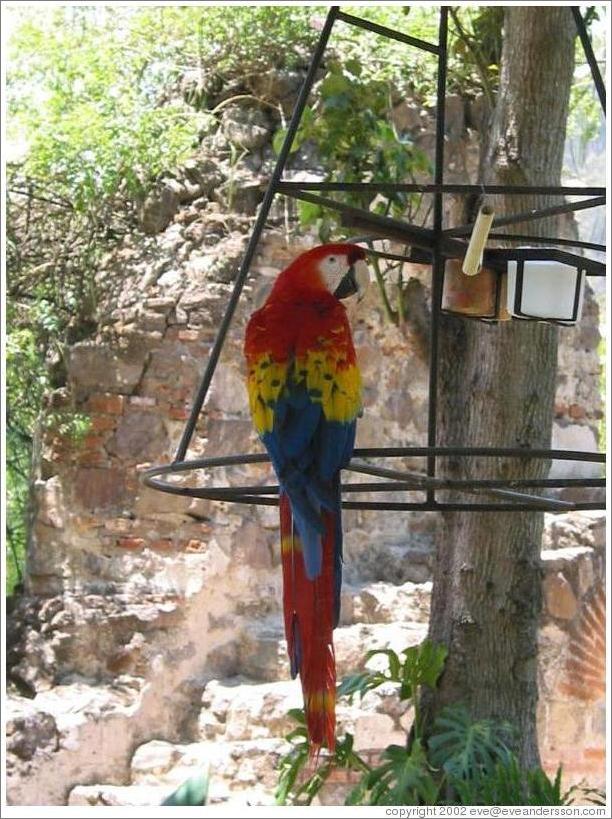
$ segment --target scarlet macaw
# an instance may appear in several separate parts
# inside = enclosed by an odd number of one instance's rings
[[[335,696],[336,674],[332,632],[339,620],[342,565],[342,532],[339,470],[348,464],[353,451],[357,416],[362,412],[361,382],[346,311],[339,299],[357,293],[369,278],[363,249],[355,245],[340,243],[320,246],[300,255],[279,275],[263,307],[253,314],[246,329],[245,352],[248,368],[248,391],[251,415],[257,431],[268,452],[280,484],[280,517],[284,621],[292,678],[300,674],[310,747],[314,753],[324,744],[333,751],[335,742]]]

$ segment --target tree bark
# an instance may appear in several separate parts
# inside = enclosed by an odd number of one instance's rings
[[[536,674],[537,632],[541,603],[540,549],[543,526],[543,513],[463,513],[445,513],[434,573],[430,637],[449,646],[449,654],[438,690],[423,701],[430,720],[445,704],[463,702],[474,716],[510,721],[517,729],[516,751],[525,766],[539,765],[536,725],[537,685]],[[439,437],[440,445],[550,447],[556,377],[557,329],[551,324],[514,321],[492,325],[442,315],[440,330]],[[575,29],[570,8],[513,6],[505,9],[500,85],[488,137],[482,151],[481,180],[489,184],[559,185],[570,89],[573,74]],[[536,460],[448,459],[441,463],[441,472],[449,477],[543,477],[549,466]],[[499,196],[491,200],[497,215],[550,205],[545,196]],[[555,236],[556,223],[549,219],[510,226],[506,231]],[[477,500],[476,496],[462,495],[454,499]]]

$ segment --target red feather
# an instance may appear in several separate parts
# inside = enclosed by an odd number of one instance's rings
[[[289,498],[283,492],[280,504],[283,578],[283,599],[285,631],[292,666],[300,675],[304,700],[304,707],[311,753],[316,755],[323,745],[333,752],[335,745],[335,700],[336,676],[333,640],[334,583],[334,515],[328,512],[324,515],[326,530],[323,540],[323,554],[322,571],[316,579],[311,581],[306,577],[299,538],[294,531]]]

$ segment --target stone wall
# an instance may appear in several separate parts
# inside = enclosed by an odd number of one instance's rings
[[[218,757],[219,801],[238,789],[240,798],[269,800],[271,780],[252,760],[264,752],[278,755],[288,702],[295,698],[295,686],[274,682],[288,678],[279,614],[281,594],[276,510],[189,499],[144,488],[139,478],[146,466],[171,460],[225,307],[273,157],[269,142],[274,127],[267,119],[229,108],[217,133],[182,169],[164,179],[142,208],[142,230],[126,237],[100,267],[103,295],[98,336],[69,350],[66,385],[49,396],[53,407],[67,406],[89,417],[89,432],[77,442],[49,432],[42,438],[34,490],[35,510],[25,596],[14,613],[9,639],[10,679],[15,697],[9,729],[9,800],[19,804],[103,804],[105,799],[152,799],[191,770],[204,755]],[[542,626],[542,676],[541,736],[547,765],[563,759],[572,777],[587,771],[592,784],[599,784],[603,739],[599,701],[575,683],[581,661],[600,672],[600,619],[602,569],[601,516],[569,517],[558,527],[551,516],[543,558],[547,607]],[[436,518],[428,513],[372,513],[347,511],[342,624],[336,637],[340,675],[356,668],[368,648],[391,646],[400,651],[426,635]],[[365,387],[365,414],[359,425],[358,446],[421,445],[426,441],[427,357],[422,330],[427,307],[427,268],[412,267],[411,274],[420,306],[401,329],[387,324],[375,289],[351,316]],[[248,417],[241,348],[245,322],[286,262],[315,238],[286,234],[284,209],[273,211],[189,450],[190,458],[261,450]],[[597,305],[589,299],[579,328],[563,330],[554,435],[559,446],[594,449],[600,412]],[[355,731],[359,748],[373,748],[398,740],[410,721],[391,697],[381,697],[341,715],[341,723]],[[449,155],[458,179],[465,179],[477,161],[477,139],[464,108],[458,105],[449,125]],[[269,483],[268,467],[252,465],[192,476],[200,483]],[[426,148],[432,125],[425,110],[407,105],[404,125]],[[242,165],[231,168],[224,152],[231,139],[249,145]],[[296,174],[313,165],[307,152],[296,157]],[[568,756],[579,742],[583,759]]]

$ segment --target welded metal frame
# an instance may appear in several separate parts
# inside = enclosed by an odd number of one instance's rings
[[[346,472],[376,476],[380,482],[342,483],[342,494],[393,492],[421,492],[426,496],[423,501],[342,501],[343,508],[370,510],[419,511],[564,511],[606,508],[604,501],[570,501],[532,495],[520,490],[532,488],[604,488],[605,479],[445,479],[436,477],[437,460],[450,457],[605,462],[604,453],[559,450],[492,447],[438,447],[437,437],[438,343],[445,260],[464,256],[471,224],[445,230],[443,226],[443,197],[448,194],[483,195],[541,194],[589,197],[585,200],[501,217],[493,222],[498,227],[606,204],[605,187],[470,185],[444,183],[444,145],[447,62],[448,8],[440,8],[438,43],[431,43],[345,13],[337,7],[330,8],[292,114],[278,158],[262,202],[224,314],[173,461],[144,471],[142,478],[145,485],[172,494],[220,501],[273,506],[278,504],[278,485],[230,486],[187,486],[169,481],[169,476],[203,470],[211,477],[218,468],[270,462],[266,454],[245,454],[211,458],[189,459],[185,458],[255,253],[275,196],[280,193],[291,198],[314,202],[341,212],[343,225],[366,230],[369,240],[379,237],[400,240],[411,247],[407,256],[374,251],[377,256],[432,265],[432,302],[430,332],[429,397],[427,439],[426,447],[392,447],[357,449]],[[438,60],[434,177],[433,184],[298,182],[282,179],[293,142],[335,22],[357,26],[435,55]],[[347,205],[308,191],[412,191],[433,195],[433,229],[422,228]],[[589,276],[605,276],[604,263],[555,248],[531,249],[490,249],[485,252],[484,264],[501,274],[509,259],[554,259],[579,267]],[[579,8],[571,8],[604,113],[606,93]],[[420,458],[426,462],[425,473],[392,469],[364,462],[362,458]],[[528,241],[604,251],[606,247],[585,242],[493,233],[491,237],[512,241]],[[481,503],[441,501],[437,493],[449,491],[490,496],[501,500]]]

